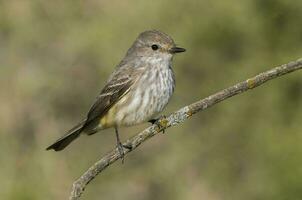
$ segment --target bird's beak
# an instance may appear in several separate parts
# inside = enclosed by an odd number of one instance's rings
[[[179,47],[173,47],[169,49],[169,52],[173,54],[178,53],[185,52],[186,50],[186,49]]]

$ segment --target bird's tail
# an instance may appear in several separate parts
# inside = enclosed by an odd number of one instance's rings
[[[60,138],[55,142],[53,144],[46,148],[46,150],[50,150],[52,149],[56,151],[58,151],[62,150],[67,146],[80,135],[83,130],[84,125],[86,121],[87,120],[84,120],[70,130],[63,136]]]

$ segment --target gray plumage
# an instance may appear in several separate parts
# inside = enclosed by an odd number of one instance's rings
[[[89,135],[96,133],[100,130],[112,127],[116,128],[118,146],[120,151],[120,142],[118,136],[117,128],[121,126],[130,126],[149,121],[158,115],[165,107],[169,101],[173,93],[175,85],[175,80],[172,68],[172,59],[174,54],[185,51],[185,49],[177,47],[171,37],[166,34],[156,30],[152,30],[141,33],[127,52],[124,58],[116,68],[87,114],[87,118],[72,129],[65,135],[46,149],[62,150],[72,141],[80,135],[80,133],[85,133]]]

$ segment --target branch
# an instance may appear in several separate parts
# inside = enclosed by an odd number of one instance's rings
[[[222,90],[208,97],[198,101],[190,105],[184,107],[173,113],[169,116],[160,120],[160,128],[156,125],[150,126],[140,133],[127,140],[124,144],[133,148],[130,149],[125,149],[125,154],[131,152],[148,139],[154,136],[158,133],[169,127],[177,125],[183,122],[194,114],[210,107],[226,99],[244,92],[250,89],[252,89],[261,85],[268,81],[286,74],[302,69],[302,58],[298,60],[288,63],[259,74],[242,82],[236,84],[228,88]],[[115,149],[108,153],[102,158],[93,165],[77,180],[73,184],[72,191],[70,196],[70,200],[75,200],[79,199],[84,190],[88,183],[96,177],[100,173],[117,160],[121,158],[118,149]]]

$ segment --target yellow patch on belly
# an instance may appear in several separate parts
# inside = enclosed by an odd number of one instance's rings
[[[111,107],[107,113],[100,119],[100,123],[103,129],[104,128],[108,128],[114,126],[115,122],[116,110],[116,106],[112,106],[114,107]]]

